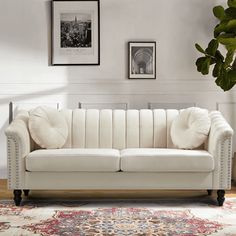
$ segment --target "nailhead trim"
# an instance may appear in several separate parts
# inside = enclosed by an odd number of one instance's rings
[[[19,168],[20,153],[19,142],[16,137],[12,136],[8,136],[7,139],[7,151],[8,169],[8,187],[11,188],[19,188],[20,186],[20,166]],[[14,157],[13,156],[13,153],[11,152],[12,140],[14,144],[15,153],[15,157]],[[12,162],[13,158],[16,160],[15,161],[15,170],[12,169]],[[15,180],[13,177],[13,170],[15,173]]]
[[[228,139],[228,164],[227,162],[228,166],[228,172],[227,183],[227,187],[230,188],[231,184],[231,171],[232,167],[231,169],[232,161],[232,139]]]
[[[8,182],[8,187],[11,188],[12,182],[12,170],[11,166],[12,164],[10,154],[11,141],[9,137],[7,139],[7,154],[8,170],[7,174]]]
[[[220,180],[220,189],[225,189],[224,182],[225,177],[227,177],[227,184],[226,188],[230,188],[231,184],[231,163],[232,155],[231,157],[232,149],[232,139],[231,137],[229,138],[225,138],[225,139],[221,141],[220,150],[220,174],[219,172]],[[227,173],[224,173],[225,165],[227,165]],[[225,143],[227,146],[227,150],[225,150]],[[228,142],[228,146],[227,144]]]

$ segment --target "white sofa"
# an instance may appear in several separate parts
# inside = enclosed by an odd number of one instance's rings
[[[142,190],[157,189],[186,190],[208,190],[208,194],[217,189],[219,206],[223,204],[225,190],[231,189],[231,173],[232,139],[233,131],[219,111],[210,112],[211,124],[209,136],[202,150],[187,150],[177,149],[172,142],[170,134],[170,129],[172,122],[179,113],[179,110],[165,110],[161,109],[153,110],[94,110],[74,109],[76,110],[61,110],[67,121],[69,134],[65,145],[60,149],[39,149],[31,139],[28,128],[29,113],[25,111],[20,112],[6,130],[8,158],[8,188],[14,190],[15,205],[20,205],[22,189],[28,195],[29,190],[45,190],[88,189],[127,190],[138,189]]]

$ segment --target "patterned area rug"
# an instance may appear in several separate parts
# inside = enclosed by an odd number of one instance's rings
[[[22,207],[15,207],[11,201],[0,201],[0,235],[8,236],[27,236],[31,235],[54,236],[87,236],[116,235],[121,236],[125,235],[138,236],[150,235],[167,236],[187,236],[194,235],[198,236],[211,235],[224,235],[231,236],[236,235],[236,198],[227,199],[223,207],[216,206],[206,201],[197,202],[197,201],[176,200],[140,201],[123,200],[109,201],[91,201],[87,202],[83,201],[69,202],[34,202],[26,201]]]

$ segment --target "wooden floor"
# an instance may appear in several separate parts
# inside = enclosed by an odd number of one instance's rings
[[[35,190],[30,192],[30,199],[74,199],[95,199],[93,198],[100,199],[129,199],[136,198],[134,199],[143,198],[153,199],[164,198],[193,198],[202,196],[206,196],[206,191],[190,191],[186,190],[182,191],[160,190],[101,190],[80,190],[76,191],[72,190],[60,191],[38,191]],[[0,180],[0,199],[12,199],[13,197],[12,191],[7,190],[7,180]],[[236,184],[233,182],[231,190],[226,192],[226,197],[236,197]],[[216,196],[215,190],[212,197]]]

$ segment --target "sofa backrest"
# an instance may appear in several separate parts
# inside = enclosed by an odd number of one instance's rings
[[[179,114],[179,110],[168,109],[170,110],[156,109],[152,110],[148,109],[138,110],[115,110],[107,109],[103,110],[89,109],[76,109],[74,110],[61,110],[67,121],[69,129],[69,134],[66,142],[63,148],[113,148],[117,149],[132,148],[175,148],[171,140],[170,131],[171,124],[174,118]]]

